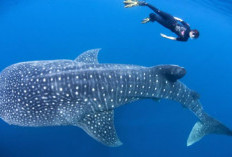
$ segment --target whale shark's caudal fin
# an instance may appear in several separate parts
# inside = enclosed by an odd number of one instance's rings
[[[220,122],[213,118],[207,115],[207,120],[203,122],[199,122],[195,123],[194,127],[193,127],[191,132],[188,138],[187,142],[187,146],[189,146],[197,142],[202,139],[205,135],[210,134],[222,134],[230,136],[232,136],[232,131]]]

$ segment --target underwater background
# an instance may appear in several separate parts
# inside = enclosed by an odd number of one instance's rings
[[[164,33],[168,35],[174,35],[169,31],[156,23],[140,24],[141,20],[146,17],[152,11],[145,7],[137,7],[125,9],[122,0],[82,0],[0,0],[0,70],[10,65],[18,62],[36,60],[74,59],[85,50],[96,48],[102,48],[99,57],[99,63],[112,63],[133,64],[147,66],[152,66],[160,64],[176,64],[186,68],[187,74],[181,81],[201,95],[201,102],[207,113],[219,120],[232,129],[232,105],[231,101],[232,77],[232,2],[219,0],[151,0],[147,1],[162,10],[181,18],[200,31],[199,39],[186,42],[178,42],[165,39],[160,37],[159,33]],[[32,128],[26,127],[11,126],[0,120],[0,157],[80,157],[84,156],[117,157],[141,156],[150,157],[232,157],[232,137],[216,135],[208,135],[199,142],[189,147],[186,146],[187,138],[193,126],[197,120],[193,113],[184,108],[178,103],[166,100],[155,102],[151,100],[141,100],[115,109],[115,126],[123,145],[115,148],[107,147],[97,142],[79,128],[70,126]]]

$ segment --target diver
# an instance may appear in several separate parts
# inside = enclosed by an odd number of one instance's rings
[[[158,23],[167,28],[179,36],[177,37],[167,36],[167,35],[160,33],[161,36],[168,39],[173,40],[182,41],[186,41],[190,38],[189,37],[192,39],[195,39],[199,37],[199,31],[195,29],[191,30],[189,24],[177,17],[175,17],[169,14],[158,9],[150,4],[143,1],[133,0],[124,0],[125,8],[127,8],[137,6],[146,6],[153,10],[156,13],[151,13],[148,18],[143,19],[142,23],[153,22],[157,21]]]

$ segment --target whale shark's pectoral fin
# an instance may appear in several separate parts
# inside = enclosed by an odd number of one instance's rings
[[[89,114],[84,117],[81,122],[78,122],[78,126],[79,126],[85,131],[92,137],[105,145],[109,146],[114,147],[122,145],[122,144],[118,138],[114,125],[114,111],[104,111],[106,112],[102,112],[91,114]]]
[[[86,63],[91,64],[99,64],[98,59],[98,54],[101,49],[91,49],[93,50],[89,50],[83,53],[76,58],[75,61],[78,62]]]

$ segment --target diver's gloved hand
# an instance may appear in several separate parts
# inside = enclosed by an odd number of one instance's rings
[[[140,5],[138,4],[138,0],[127,0],[123,1],[123,2],[125,6],[123,7],[127,8],[136,6]]]
[[[143,19],[141,23],[144,24],[150,22],[150,18],[147,18]]]

